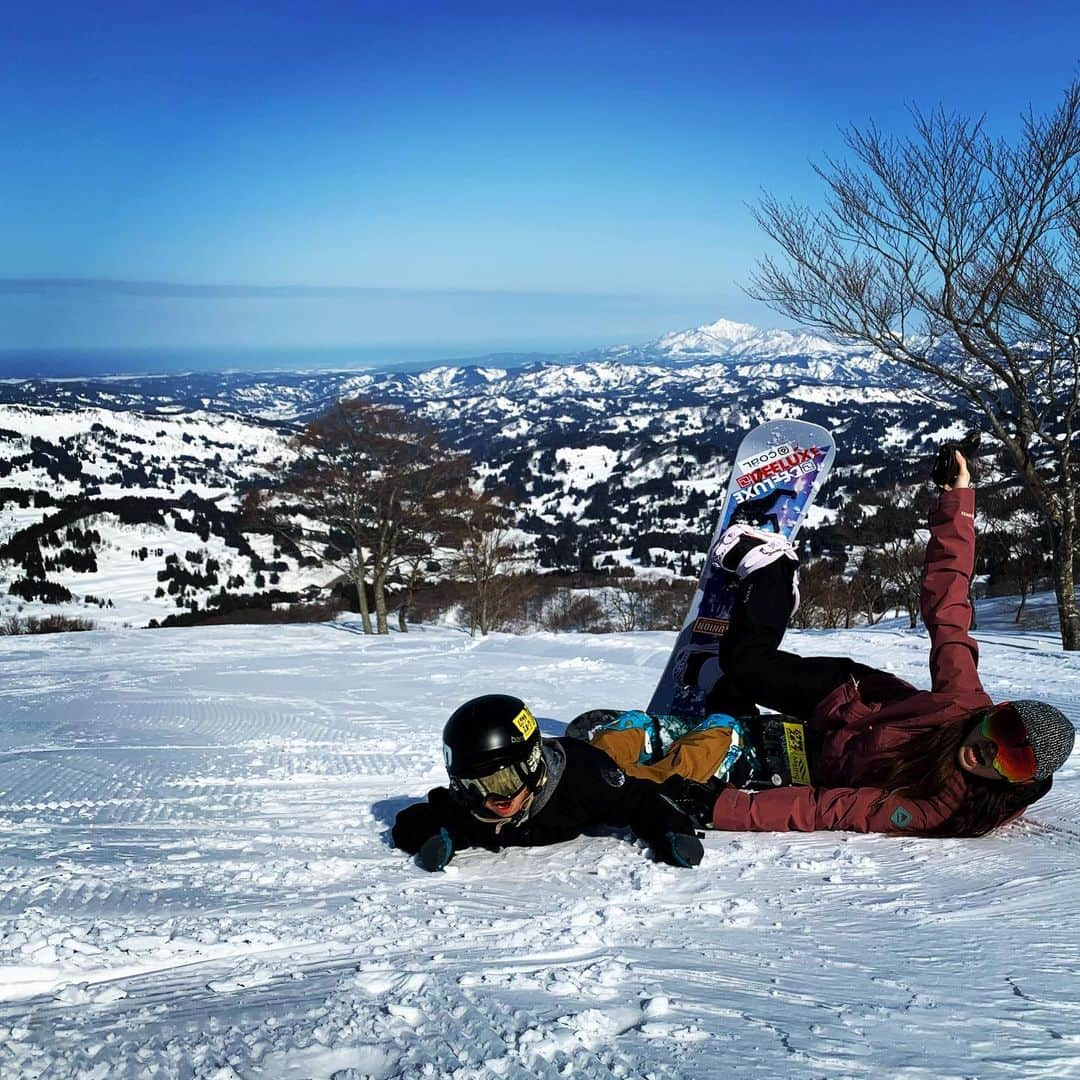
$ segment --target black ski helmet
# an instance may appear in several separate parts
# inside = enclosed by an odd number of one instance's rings
[[[453,793],[470,807],[480,807],[488,796],[508,797],[526,786],[532,793],[537,790],[544,777],[544,766],[539,726],[525,703],[514,695],[490,694],[471,699],[455,710],[442,730],[444,758]]]

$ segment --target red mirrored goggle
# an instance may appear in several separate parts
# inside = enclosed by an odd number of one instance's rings
[[[980,729],[983,736],[993,742],[996,748],[992,766],[1004,778],[1012,782],[1024,782],[1032,780],[1036,773],[1035,755],[1022,719],[1010,704],[1002,704],[990,709],[984,716]]]

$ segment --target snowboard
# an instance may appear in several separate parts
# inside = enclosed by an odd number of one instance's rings
[[[778,786],[804,786],[812,783],[806,724],[796,718],[778,713],[734,718],[731,725],[738,734],[732,741],[739,751],[727,772],[717,778],[743,789],[757,790]],[[604,727],[618,722],[620,716],[633,715],[644,732],[645,763],[653,764],[667,755],[675,741],[694,728],[694,721],[669,715],[656,715],[637,712],[629,714],[616,710],[594,709],[579,715],[568,724],[565,736],[588,741]]]
[[[690,609],[665,668],[646,710],[651,714],[702,720],[706,714],[706,695],[722,673],[717,654],[719,642],[728,630],[737,595],[737,579],[714,565],[713,552],[724,531],[732,524],[747,523],[794,539],[813,500],[826,479],[835,457],[835,443],[830,433],[821,426],[794,419],[780,419],[761,424],[746,435],[739,446],[720,515]]]

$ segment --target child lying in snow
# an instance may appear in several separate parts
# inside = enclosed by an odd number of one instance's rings
[[[704,855],[695,820],[677,802],[684,790],[679,777],[665,784],[630,776],[602,751],[578,739],[543,739],[536,721],[524,702],[514,696],[494,694],[473,699],[454,711],[443,731],[444,753],[450,784],[430,790],[427,801],[409,806],[398,814],[392,830],[394,845],[418,857],[425,870],[442,870],[458,849],[473,846],[495,851],[506,846],[538,846],[570,840],[594,826],[630,827],[664,863],[684,867],[695,867]]]

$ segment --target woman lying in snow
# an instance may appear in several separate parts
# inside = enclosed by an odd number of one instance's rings
[[[1075,728],[1059,710],[1044,702],[1021,700],[994,705],[984,691],[977,673],[978,646],[969,633],[971,614],[968,590],[974,564],[974,494],[966,461],[957,451],[958,474],[932,512],[922,588],[922,615],[930,635],[931,691],[921,691],[897,677],[844,658],[801,657],[778,649],[797,599],[796,554],[786,540],[740,525],[726,531],[713,556],[741,580],[739,600],[719,656],[727,675],[714,687],[709,703],[736,715],[759,704],[807,721],[812,786],[784,786],[751,793],[728,785],[717,796],[698,788],[698,815],[717,829],[775,831],[836,829],[929,836],[980,836],[1015,817],[1051,789],[1051,775],[1068,759],[1074,745]]]
[[[408,806],[397,815],[392,831],[394,845],[419,857],[420,865],[430,871],[444,868],[459,848],[481,847],[496,851],[505,846],[539,846],[573,839],[589,828],[602,826],[629,827],[651,847],[658,860],[688,868],[701,862],[703,850],[692,819],[654,781],[627,776],[607,755],[580,739],[543,739],[536,721],[522,700],[508,695],[494,694],[473,699],[455,711],[443,729],[443,748],[450,786],[431,789],[425,802]]]

